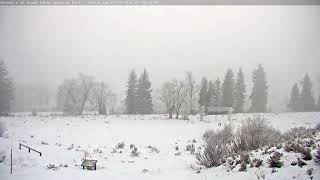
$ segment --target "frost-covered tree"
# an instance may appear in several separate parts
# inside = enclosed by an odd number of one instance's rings
[[[202,78],[201,87],[199,93],[199,98],[198,102],[200,107],[204,107],[205,109],[206,110],[207,110],[208,102],[208,98],[207,100],[208,94],[208,81],[206,77],[204,77]]]
[[[78,77],[76,78],[63,80],[65,81],[59,86],[58,91],[57,97],[58,105],[63,111],[64,113],[69,114],[82,114],[85,107],[88,101],[95,84],[93,76],[89,76],[79,73]]]
[[[178,118],[179,115],[179,112],[181,105],[184,100],[185,96],[185,91],[183,82],[175,79],[173,79],[173,80],[169,82],[165,82],[162,87],[160,91],[160,99],[166,106],[167,111],[169,115],[169,119],[172,119],[172,117],[175,110]],[[178,114],[177,112],[178,110]]]
[[[137,113],[137,76],[135,71],[133,69],[130,73],[127,87],[125,103],[126,108],[126,112],[129,114],[133,114]]]
[[[151,94],[152,90],[151,88],[151,84],[148,74],[145,68],[144,70],[140,77],[138,81],[137,88],[137,113],[142,114],[149,114],[153,112],[153,107]]]
[[[214,89],[215,87],[214,94],[214,107],[221,107],[222,105],[222,94],[221,81],[219,79],[218,77],[214,84]]]
[[[297,83],[295,83],[292,88],[290,96],[290,98],[288,106],[291,110],[295,112],[299,111],[300,107],[299,108],[300,97],[300,93],[299,88]]]
[[[195,96],[199,89],[197,85],[194,77],[191,71],[187,71],[189,72],[186,72],[186,78],[185,82],[187,98],[186,103],[186,107],[183,119],[188,119],[189,115],[194,111],[193,108],[193,102],[195,98]]]
[[[250,97],[251,101],[251,107],[250,111],[253,112],[265,112],[267,111],[268,95],[268,89],[266,77],[266,74],[262,65],[258,65],[258,68],[254,70],[252,76],[253,86],[252,93]]]
[[[4,113],[8,113],[10,110],[10,103],[12,99],[13,101],[14,95],[14,84],[11,78],[9,77],[8,76],[8,72],[5,64],[4,61],[0,61],[0,114]]]
[[[314,111],[315,109],[315,101],[314,96],[312,90],[312,83],[309,77],[308,73],[306,73],[306,74],[301,82],[301,87],[302,85],[299,107],[300,105],[300,110],[303,112]]]
[[[108,114],[107,113],[107,105],[110,99],[112,98],[113,94],[106,84],[103,82],[99,82],[101,83],[96,83],[93,89],[91,94],[90,99],[91,104],[95,107],[100,115]]]
[[[228,69],[223,83],[222,85],[223,97],[223,106],[228,107],[233,107],[234,103],[234,74],[231,69]]]
[[[242,69],[240,68],[237,74],[237,77],[235,85],[234,94],[235,99],[234,100],[234,108],[236,112],[240,112],[240,113],[244,112],[245,95],[246,91],[246,86],[244,80],[244,75]]]
[[[208,91],[207,96],[208,106],[214,106],[214,100],[215,90],[214,83],[210,80],[208,84]]]

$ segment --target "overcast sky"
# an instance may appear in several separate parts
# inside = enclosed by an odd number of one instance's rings
[[[79,72],[95,76],[96,80],[105,80],[118,95],[123,96],[130,69],[134,68],[140,73],[144,67],[149,71],[154,90],[159,88],[163,82],[174,77],[181,78],[186,70],[192,70],[200,82],[202,75],[211,79],[222,78],[229,67],[236,71],[241,66],[246,73],[246,79],[250,87],[252,70],[260,63],[264,65],[270,87],[270,95],[269,99],[273,108],[278,108],[284,101],[293,83],[301,78],[308,71],[314,83],[320,78],[320,6],[130,6],[25,6],[13,7],[13,6],[0,7],[0,59],[5,60],[11,74],[18,83],[40,82],[50,85],[53,89],[65,78],[73,77]],[[320,87],[316,84],[313,90],[317,93]]]

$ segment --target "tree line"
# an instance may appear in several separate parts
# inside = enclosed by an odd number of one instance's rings
[[[241,68],[235,73],[230,69],[228,69],[223,79],[208,80],[207,77],[203,77],[199,85],[191,71],[185,72],[185,79],[178,79],[174,78],[168,81],[164,82],[160,89],[153,93],[152,86],[149,75],[146,69],[138,76],[134,69],[130,72],[127,84],[126,94],[123,102],[124,108],[123,112],[127,114],[149,114],[154,113],[153,100],[153,96],[165,106],[165,111],[169,114],[169,118],[173,118],[173,114],[177,118],[188,119],[190,114],[196,114],[202,107],[206,112],[209,107],[232,107],[235,112],[268,112],[268,87],[266,73],[262,65],[259,65],[252,73],[252,81],[253,85],[251,93],[247,93],[244,74]],[[92,111],[96,111],[100,114],[107,114],[116,112],[116,104],[117,100],[116,96],[105,82],[101,81],[97,81],[94,77],[79,73],[76,77],[66,79],[59,85],[56,96],[57,102],[57,108],[67,114],[82,114],[85,110]],[[297,112],[320,111],[320,93],[316,103],[316,98],[314,97],[313,86],[308,73],[304,77],[299,83],[295,83],[291,90],[288,108],[292,111]],[[15,86],[13,81],[10,77],[4,62],[0,60],[0,113],[3,114],[10,112],[10,104],[14,97]],[[250,107],[247,107],[248,102],[250,102]]]
[[[320,93],[318,98],[318,102],[316,103],[313,91],[313,86],[308,73],[306,73],[304,77],[300,82],[300,87],[297,82],[293,86],[291,90],[290,99],[288,105],[291,111],[296,112],[305,112],[316,111],[320,111]]]

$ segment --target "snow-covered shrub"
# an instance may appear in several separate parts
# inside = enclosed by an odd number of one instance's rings
[[[235,136],[233,149],[235,152],[248,151],[257,149],[267,145],[273,145],[277,144],[281,141],[282,137],[281,133],[270,125],[266,120],[259,117],[254,118],[256,119],[248,119],[245,121],[243,121],[240,127]]]
[[[160,151],[155,147],[150,145],[146,148],[148,148],[152,151],[151,152],[159,153]]]
[[[223,158],[224,157],[228,155],[228,149],[226,145],[227,144],[221,143],[222,140],[218,137],[220,136],[215,136],[215,133],[213,133],[209,138],[205,138],[205,143],[203,148],[195,154],[195,156],[201,165],[202,165],[209,168],[210,167],[216,167],[220,165],[221,165],[221,161]]]
[[[307,175],[311,176],[313,172],[313,168],[309,168],[308,170],[307,168]]]
[[[250,164],[250,158],[249,154],[244,152],[245,153],[243,153],[240,155],[240,159],[241,163]]]
[[[137,146],[136,148],[135,146],[131,152],[131,156],[134,157],[138,157],[140,153],[138,151]]]
[[[251,167],[260,167],[262,165],[263,161],[263,160],[255,158],[251,161],[251,164],[250,162]]]
[[[125,145],[125,143],[123,142],[121,142],[117,144],[116,148],[119,149],[123,149]]]
[[[194,144],[189,145],[191,144],[187,145],[186,147],[186,151],[188,151],[192,154],[194,154],[195,150],[195,148]]]
[[[320,123],[318,123],[316,124],[314,129],[317,131],[320,131]]]
[[[302,139],[311,138],[315,135],[315,130],[310,128],[301,127],[291,128],[288,132],[287,131],[284,135],[285,140],[290,141],[294,141],[298,139],[298,140]]]
[[[242,172],[247,170],[247,164],[244,162],[243,161],[240,165],[239,171]]]
[[[60,167],[54,164],[48,164],[47,167],[48,170],[58,170],[59,168]]]
[[[0,122],[0,137],[3,137],[3,135],[7,130],[6,126],[4,122]]]
[[[318,164],[320,165],[320,149],[318,149],[314,155],[314,161]]]
[[[267,161],[268,161],[269,165],[269,167],[274,168],[280,168],[282,167],[283,163],[281,160],[280,162],[282,154],[278,152],[275,151],[270,157]]]
[[[303,160],[309,161],[307,160],[312,160],[311,150],[309,148],[305,148],[303,147],[300,152],[302,155]]]
[[[297,142],[298,143],[293,143],[285,145],[284,149],[286,152],[290,152],[293,151],[291,152],[301,153],[302,155],[303,160],[311,160],[312,158],[311,151],[310,149],[305,147]]]

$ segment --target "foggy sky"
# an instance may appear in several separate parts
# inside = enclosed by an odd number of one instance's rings
[[[223,78],[228,67],[236,71],[241,66],[245,72],[245,77],[249,87],[246,91],[251,92],[251,72],[260,63],[265,67],[269,86],[269,101],[274,110],[282,108],[293,83],[299,81],[305,73],[309,72],[314,84],[314,92],[318,93],[320,87],[316,84],[320,78],[320,6],[69,6],[65,7],[61,6],[2,6],[0,10],[0,59],[5,60],[11,74],[17,83],[28,83],[41,82],[55,89],[66,78],[74,77],[79,71],[94,76],[98,80],[103,80],[123,99],[126,83],[130,69],[135,68],[138,73],[145,68],[149,71],[153,89],[158,89],[164,81],[169,80],[174,77],[183,78],[185,70],[192,70],[200,83],[201,76],[206,76],[210,79]]]

